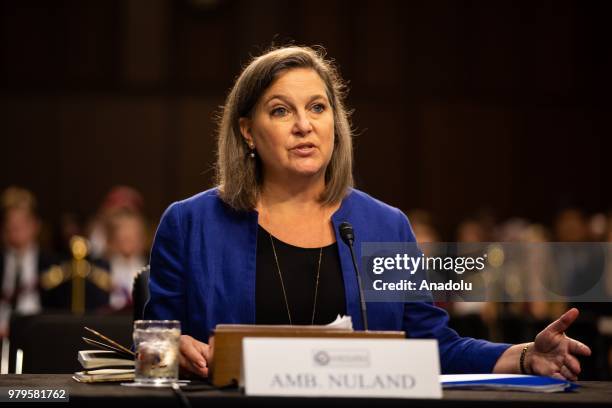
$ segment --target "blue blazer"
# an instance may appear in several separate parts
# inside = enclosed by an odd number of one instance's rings
[[[175,319],[181,321],[182,332],[207,343],[209,334],[220,323],[255,324],[256,249],[258,225],[257,211],[241,212],[233,210],[219,198],[217,189],[212,189],[171,205],[162,216],[153,244],[150,262],[150,298],[145,308],[144,319]],[[410,338],[433,338],[438,340],[442,373],[482,373],[491,372],[498,358],[510,346],[460,336],[448,326],[448,315],[444,310],[425,302],[369,302],[367,309],[369,328],[373,330],[404,330]],[[346,220],[352,224],[356,233],[355,245],[356,257],[360,259],[361,242],[414,242],[415,238],[406,216],[399,210],[383,203],[358,190],[352,189],[332,217],[344,280],[347,312],[352,318],[355,330],[363,330],[357,282],[348,247],[343,244],[338,232],[339,224]]]

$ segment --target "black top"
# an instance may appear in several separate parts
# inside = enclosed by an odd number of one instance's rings
[[[291,314],[293,324],[311,325],[318,263],[320,248],[301,248],[283,242],[273,237],[276,252]],[[289,324],[286,305],[269,233],[259,225],[258,230],[256,273],[256,324]],[[322,253],[314,324],[327,324],[335,320],[336,316],[346,314],[344,285],[338,252],[337,243],[322,248]]]

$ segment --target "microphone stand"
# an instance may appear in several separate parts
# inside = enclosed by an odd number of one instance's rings
[[[364,330],[368,332],[368,325],[366,305],[364,298],[362,283],[357,264],[356,260],[353,246],[354,240],[354,233],[353,228],[351,224],[347,222],[343,222],[339,228],[343,241],[348,245],[351,255],[354,270],[356,274],[359,292],[362,319],[364,326]]]

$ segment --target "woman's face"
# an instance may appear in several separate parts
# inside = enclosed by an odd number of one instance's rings
[[[252,118],[240,118],[241,131],[248,144],[254,146],[263,164],[264,177],[282,180],[293,176],[322,176],[331,159],[334,143],[334,117],[324,82],[314,70],[306,68],[293,68],[281,74],[263,94],[255,107]]]

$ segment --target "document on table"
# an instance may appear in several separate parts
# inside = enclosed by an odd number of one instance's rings
[[[348,330],[352,331],[353,329],[352,320],[350,316],[342,315],[342,316],[338,314],[336,319],[332,322],[324,326],[323,327],[327,329],[337,329]]]
[[[570,391],[578,387],[578,385],[566,380],[561,380],[549,377],[526,375],[504,374],[463,374],[459,375],[440,375],[440,381],[444,389],[466,389],[489,390],[508,390],[549,393]]]

